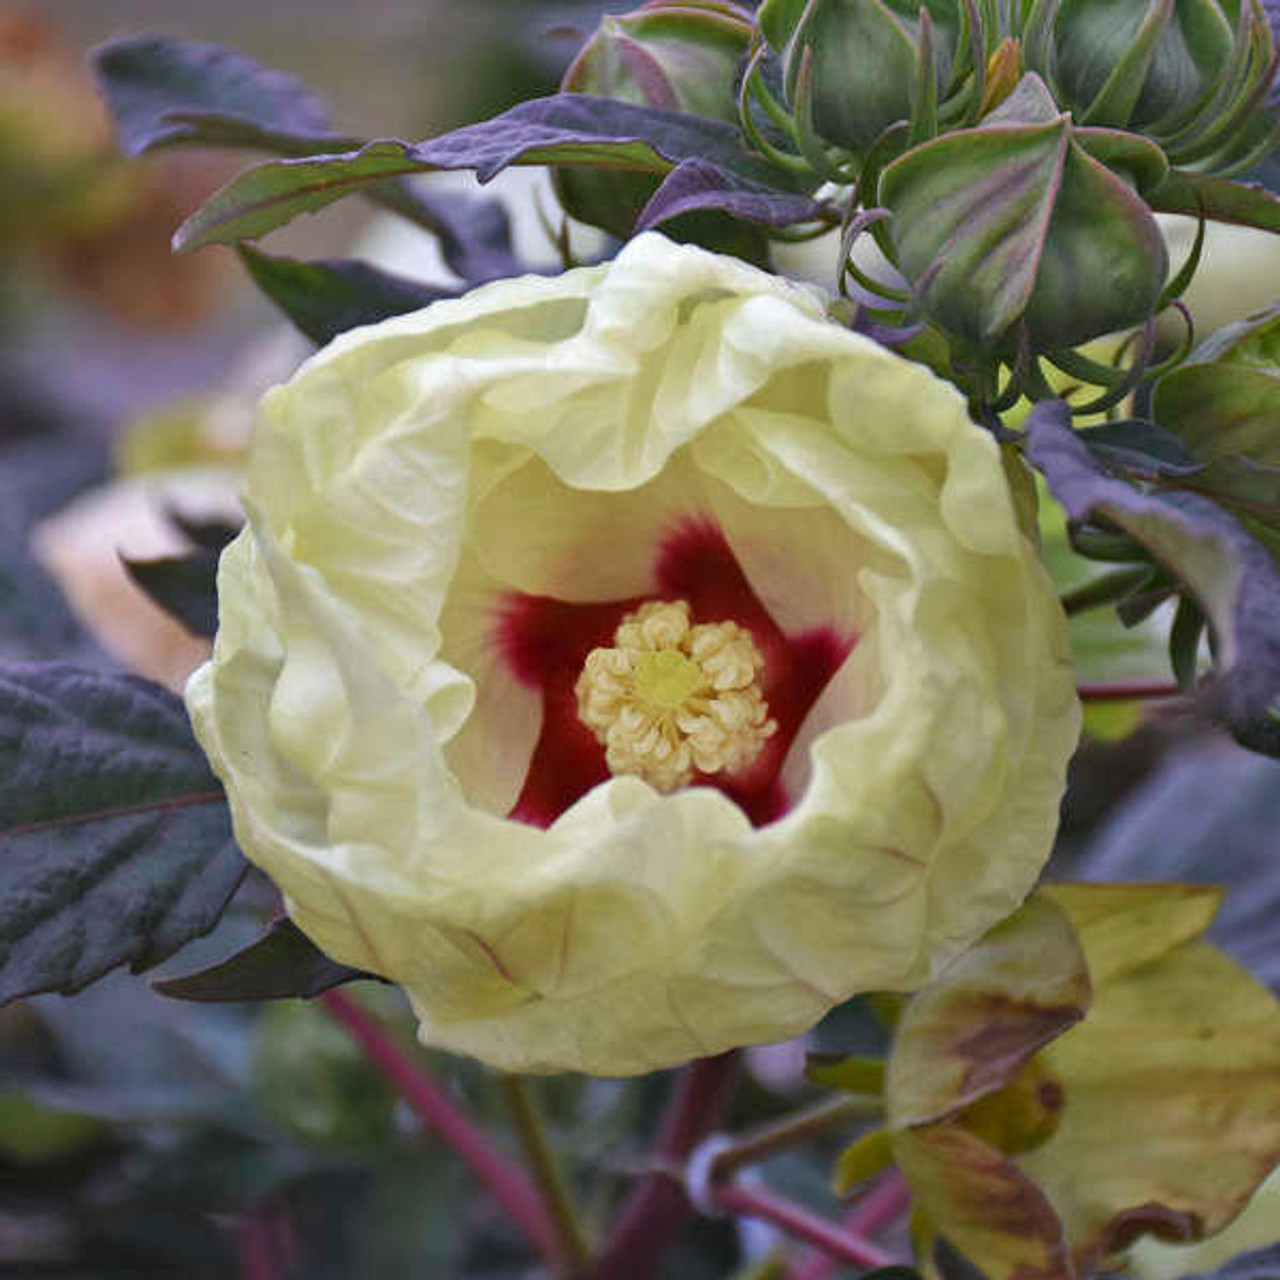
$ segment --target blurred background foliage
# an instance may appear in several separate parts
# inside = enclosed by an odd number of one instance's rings
[[[223,512],[258,392],[306,353],[222,249],[174,259],[167,241],[178,221],[237,168],[242,157],[199,151],[120,161],[84,61],[84,49],[110,36],[149,30],[226,45],[299,76],[327,102],[342,130],[369,136],[428,137],[553,90],[578,41],[608,5],[487,0],[368,0],[356,9],[347,1],[61,0],[55,5],[0,3],[0,658],[131,665],[175,684],[199,654],[181,634],[124,652],[79,617],[128,614],[125,632],[149,635],[145,603],[123,583],[115,553],[159,554],[178,534],[163,517],[169,506],[200,518]],[[506,1280],[529,1275],[526,1251],[450,1153],[423,1133],[320,1008],[294,1002],[258,1007],[192,1005],[158,997],[144,980],[116,973],[75,998],[37,997],[0,1010],[0,1277],[70,1280],[147,1280],[151,1277],[342,1280],[461,1276]],[[1160,709],[1098,716],[1075,764],[1054,875],[1073,878],[1177,879],[1234,884],[1211,937],[1280,989],[1280,764],[1242,753],[1176,706]],[[639,1173],[668,1081],[660,1075],[630,1084],[569,1078],[536,1081],[535,1093],[591,1221],[602,1226]],[[665,1262],[665,1277],[730,1276],[778,1251],[778,1237],[706,1219]],[[732,1125],[763,1121],[816,1096],[801,1075],[802,1051],[789,1045],[751,1052]],[[159,977],[199,969],[253,939],[277,906],[267,882],[252,876],[215,933],[159,970]],[[273,250],[307,256],[342,254],[361,233],[370,210],[351,200],[321,218],[300,220],[272,239]],[[826,1184],[834,1147],[815,1146],[763,1166],[771,1185],[829,1215],[839,1210]],[[429,1066],[501,1142],[508,1129],[495,1083],[467,1062],[432,1054]],[[808,1046],[839,1052],[875,1052],[881,1031],[857,1001],[818,1027]],[[358,998],[408,1044],[413,1022],[393,989],[361,983]],[[1112,660],[1119,634],[1089,621],[1077,634],[1083,653]],[[78,496],[79,523],[48,519]],[[133,489],[94,490],[124,472]],[[1043,533],[1053,555],[1062,535],[1049,520]],[[1141,636],[1122,641],[1131,658],[1144,648]]]

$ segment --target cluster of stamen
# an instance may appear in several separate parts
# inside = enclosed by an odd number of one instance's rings
[[[664,793],[689,784],[696,771],[706,774],[737,770],[754,761],[766,739],[777,730],[757,681],[764,662],[750,634],[733,621],[691,625],[689,604],[679,601],[650,601],[623,618],[610,646],[590,651],[575,687],[579,715],[604,745],[607,766],[613,774],[637,775]]]

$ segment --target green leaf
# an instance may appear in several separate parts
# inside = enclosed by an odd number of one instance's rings
[[[1208,712],[1224,721],[1240,744],[1268,755],[1280,755],[1280,573],[1273,558],[1231,515],[1209,499],[1185,493],[1143,493],[1106,474],[1071,428],[1068,407],[1059,400],[1038,403],[1028,419],[1026,452],[1075,523],[1104,522],[1118,527],[1140,544],[1189,590],[1212,627],[1216,672],[1203,698]]]
[[[274,922],[261,938],[219,963],[194,973],[154,982],[155,989],[164,995],[179,999],[202,1002],[310,998],[337,985],[374,976],[333,961],[323,953],[285,916]]]
[[[178,41],[155,35],[141,35],[109,42],[90,52],[90,60],[116,124],[122,150],[133,156],[161,146],[185,143],[251,147],[300,155],[348,149],[359,144],[332,132],[324,106],[293,77],[269,69],[234,52],[213,45]]]
[[[876,1128],[860,1135],[842,1150],[833,1169],[831,1187],[834,1194],[840,1197],[846,1196],[859,1184],[879,1174],[894,1163],[893,1139],[887,1128]]]
[[[683,160],[698,158],[734,177],[739,193],[751,186],[761,192],[797,192],[796,179],[745,149],[739,131],[732,125],[685,114],[575,94],[562,94],[522,103],[500,116],[418,144],[381,139],[352,152],[318,158],[271,161],[248,170],[228,184],[178,230],[174,243],[179,250],[256,238],[304,212],[315,211],[372,182],[432,170],[473,169],[482,183],[512,164],[548,164],[619,169],[664,176]]]
[[[173,238],[174,249],[181,251],[259,237],[303,213],[313,213],[369,184],[427,169],[410,159],[411,145],[397,141],[378,141],[367,144],[358,151],[316,159],[272,161],[252,167],[227,184],[179,227]]]
[[[1277,469],[1280,465],[1280,302],[1271,308],[1219,330],[1186,361],[1159,380],[1151,408],[1161,427],[1175,434],[1198,461],[1213,461],[1239,455],[1258,465]]]
[[[134,677],[109,675],[58,664],[0,665],[0,980],[0,1002],[37,991],[75,992],[118,965],[127,964],[136,972],[150,967],[214,927],[247,866],[232,839],[226,799],[192,735],[181,702],[164,688]]]
[[[321,346],[347,330],[418,310],[440,299],[459,296],[455,290],[431,287],[354,260],[301,262],[288,257],[270,255],[245,245],[239,245],[240,256],[256,285],[278,306],[303,334]]]

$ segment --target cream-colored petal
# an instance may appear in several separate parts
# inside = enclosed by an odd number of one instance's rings
[[[733,261],[647,234],[600,267],[486,285],[461,299],[342,336],[266,399],[248,470],[255,525],[223,557],[221,635],[187,695],[199,736],[227,787],[242,848],[281,884],[296,922],[337,959],[387,975],[410,992],[426,1040],[513,1069],[631,1074],[741,1044],[793,1036],[854,991],[915,985],[1019,902],[1046,859],[1078,719],[1060,609],[1018,524],[996,448],[967,418],[961,397],[930,374],[826,320],[822,296]],[[588,792],[544,831],[501,818],[539,727],[535,693],[518,687],[487,647],[492,600],[509,588],[583,601],[650,592],[656,542],[691,513],[718,520],[758,593],[785,628],[852,627],[861,640],[804,725],[785,771],[796,801],[785,818],[759,829],[721,792],[695,787],[663,796],[636,778],[617,777]]]

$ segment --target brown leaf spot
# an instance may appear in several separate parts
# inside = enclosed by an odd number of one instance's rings
[[[1190,1211],[1178,1211],[1157,1202],[1149,1202],[1115,1215],[1105,1227],[1099,1244],[1102,1256],[1118,1252],[1126,1248],[1144,1234],[1149,1233],[1163,1240],[1174,1242],[1184,1242],[1196,1239],[1203,1235],[1203,1223],[1198,1214]]]
[[[1045,1080],[1037,1088],[1036,1095],[1042,1107],[1048,1112],[1057,1112],[1064,1106],[1065,1096],[1062,1086],[1055,1081]]]
[[[980,1023],[979,1029],[955,1040],[952,1048],[957,1058],[969,1061],[960,1085],[963,1094],[970,1097],[1004,1086],[1030,1056],[1081,1019],[1084,1011],[1075,1005],[1045,1006],[1015,1001],[1005,996],[993,994],[973,1001],[973,1019]]]

